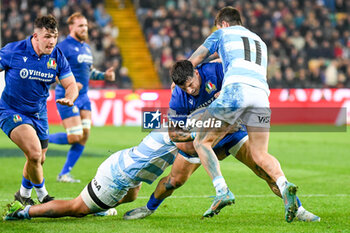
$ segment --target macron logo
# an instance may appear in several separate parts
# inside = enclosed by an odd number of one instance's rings
[[[26,64],[26,62],[28,58],[27,57],[23,57],[23,60]]]

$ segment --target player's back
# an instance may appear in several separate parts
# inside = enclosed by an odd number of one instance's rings
[[[159,132],[153,131],[147,135],[139,145],[119,152],[117,152],[121,154],[116,155],[117,159],[115,166],[117,166],[128,176],[132,179],[138,181],[142,181],[146,182],[150,184],[161,174],[167,167],[173,163],[178,150],[174,143],[169,138],[168,132]]]
[[[268,92],[268,87],[266,79],[268,58],[267,51],[267,46],[259,36],[253,32],[242,26],[232,26],[230,27],[222,28],[213,33],[205,42],[203,45],[208,48],[211,53],[217,51],[221,59],[222,59],[225,76],[223,86],[225,86],[231,83],[244,83],[264,89]]]

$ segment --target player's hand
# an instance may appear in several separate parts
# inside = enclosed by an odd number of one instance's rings
[[[62,99],[58,99],[57,98],[56,103],[58,103],[62,105],[66,105],[72,107],[74,104],[72,100],[67,98],[60,98]]]
[[[115,68],[113,67],[111,67],[105,71],[105,80],[110,81],[114,81],[115,79]]]
[[[79,91],[83,88],[83,84],[79,82],[76,82],[78,90]]]
[[[220,93],[220,91],[214,94],[215,99],[219,97]]]

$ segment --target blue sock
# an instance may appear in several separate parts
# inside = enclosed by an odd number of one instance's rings
[[[153,192],[147,204],[147,208],[150,210],[156,210],[160,205],[163,201],[165,199],[160,200],[162,199],[157,199],[154,197],[154,193]]]
[[[299,198],[296,196],[297,203],[298,207],[302,206],[302,204]]]
[[[33,185],[30,180],[26,179],[23,175],[22,178],[22,183],[23,187],[25,187],[27,189],[32,189],[33,187]]]
[[[85,146],[82,145],[78,143],[74,143],[76,144],[73,144],[68,152],[66,161],[64,166],[61,171],[59,175],[63,175],[71,171],[75,164],[78,160],[83,152]]]
[[[49,135],[49,143],[62,144],[62,145],[66,144],[70,144],[68,142],[68,138],[66,133],[62,132],[58,133],[52,134]]]
[[[42,182],[43,183],[37,184],[35,184],[31,182],[32,186],[34,186],[36,188],[42,188],[44,186],[45,182],[45,177]]]

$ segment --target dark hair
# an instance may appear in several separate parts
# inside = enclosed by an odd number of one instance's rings
[[[58,29],[58,23],[55,17],[51,15],[46,15],[48,16],[42,16],[37,18],[34,23],[34,28],[42,29],[43,28],[47,29],[49,31],[56,31],[54,30]]]
[[[193,77],[194,72],[194,68],[191,62],[187,60],[180,60],[182,61],[177,61],[172,67],[170,71],[170,75],[173,81],[176,85],[184,85],[187,80],[192,77]]]
[[[217,25],[221,26],[223,21],[225,21],[231,26],[238,25],[242,25],[242,21],[241,19],[240,12],[235,8],[229,6],[221,9],[217,14],[215,20],[215,25]]]

